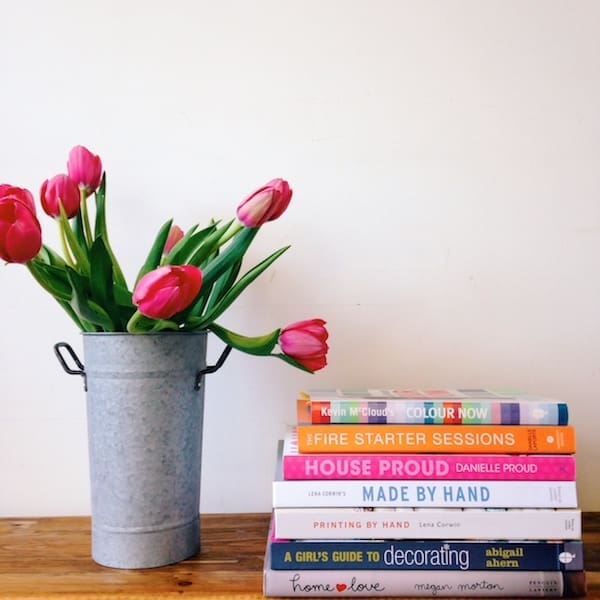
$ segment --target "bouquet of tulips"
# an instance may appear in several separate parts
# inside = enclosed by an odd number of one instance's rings
[[[242,272],[244,256],[262,225],[280,217],[290,203],[292,192],[286,180],[274,179],[251,194],[238,205],[236,218],[225,222],[213,221],[203,228],[196,224],[185,232],[169,220],[160,228],[131,291],[109,241],[106,217],[106,178],[101,159],[83,146],[76,146],[68,153],[67,174],[57,175],[41,184],[40,201],[43,211],[58,223],[62,254],[44,244],[33,195],[28,189],[0,183],[0,258],[9,263],[24,263],[36,281],[53,296],[83,332],[128,332],[134,334],[171,330],[184,332],[210,330],[231,347],[253,355],[275,356],[300,369],[313,372],[326,366],[328,332],[322,319],[303,320],[258,337],[242,336],[219,325],[215,322],[249,285],[290,247],[280,248],[251,268]]]

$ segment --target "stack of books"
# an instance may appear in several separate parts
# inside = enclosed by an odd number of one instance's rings
[[[273,515],[266,549],[263,592],[265,596],[428,596],[575,597],[585,596],[581,515],[576,494],[575,435],[566,403],[526,395],[478,389],[474,390],[367,390],[352,392],[322,390],[303,395],[297,402],[297,421],[278,444],[277,472],[273,484]]]

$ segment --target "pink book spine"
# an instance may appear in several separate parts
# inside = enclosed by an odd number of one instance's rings
[[[512,455],[462,454],[451,455],[427,454],[299,454],[292,433],[285,438],[282,462],[283,478],[289,480],[348,479],[395,480],[399,479],[412,480],[426,479],[443,480],[519,480],[574,481],[576,477],[575,455]]]

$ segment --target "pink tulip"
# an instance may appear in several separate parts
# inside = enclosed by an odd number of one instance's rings
[[[13,186],[9,184],[0,184],[0,198],[9,197],[19,200],[29,208],[34,215],[36,214],[35,200],[31,192],[26,189]]]
[[[290,324],[281,331],[279,339],[279,344],[283,352],[311,371],[315,371],[325,367],[327,363],[326,355],[329,348],[326,342],[328,338],[328,333],[325,327],[325,321],[321,319],[310,319]]]
[[[148,317],[156,319],[167,319],[187,308],[196,297],[201,288],[202,282],[202,271],[195,266],[191,265],[176,266],[166,265],[149,272],[140,279],[136,286],[133,296],[133,302],[138,308],[139,312]]]
[[[45,212],[50,216],[55,218],[60,216],[60,204],[62,204],[68,218],[72,218],[78,213],[80,206],[80,195],[79,188],[76,182],[67,175],[61,174],[45,181],[42,185],[40,193],[42,206]]]
[[[68,174],[81,188],[85,189],[88,194],[93,192],[99,187],[102,177],[102,163],[100,157],[92,153],[83,146],[79,145],[72,148],[70,152],[67,164]]]
[[[292,196],[292,192],[287,181],[279,178],[272,180],[265,185],[254,192],[243,201],[237,208],[237,215],[239,220],[247,227],[258,227],[266,222],[277,219],[286,209],[290,202]]]
[[[0,191],[0,258],[10,263],[27,263],[37,255],[42,245],[41,227],[34,213],[22,199],[15,195],[6,194],[6,188]]]
[[[170,230],[163,250],[163,254],[168,254],[173,247],[184,237],[184,233],[182,229],[177,225],[173,225]]]

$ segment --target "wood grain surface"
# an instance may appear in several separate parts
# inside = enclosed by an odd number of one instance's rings
[[[145,598],[182,598],[186,600],[197,598],[232,598],[254,600],[262,598],[262,572],[269,517],[267,513],[203,515],[201,523],[202,548],[200,553],[192,558],[172,566],[141,570],[116,570],[99,566],[90,558],[90,517],[32,518],[0,519],[0,600],[64,598],[68,600],[113,598],[139,600]],[[584,514],[585,563],[588,582],[588,598],[600,598],[600,512]]]

